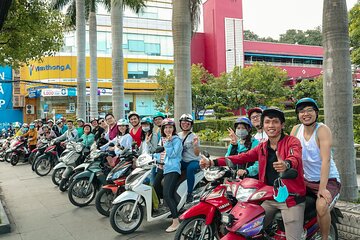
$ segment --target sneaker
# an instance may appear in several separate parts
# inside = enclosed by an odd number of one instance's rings
[[[186,201],[186,203],[192,203],[193,201],[193,196],[190,192],[187,196]]]

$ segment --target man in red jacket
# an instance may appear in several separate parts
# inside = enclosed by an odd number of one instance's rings
[[[261,118],[261,123],[265,132],[268,136],[268,140],[259,144],[258,146],[245,153],[227,157],[235,164],[243,164],[247,162],[253,162],[258,160],[259,164],[259,180],[273,187],[275,179],[279,178],[279,174],[290,168],[295,168],[298,172],[298,176],[294,179],[283,179],[282,182],[288,188],[289,195],[284,202],[279,202],[271,200],[263,202],[262,207],[265,209],[266,215],[264,222],[264,226],[269,225],[273,219],[273,217],[277,210],[281,211],[282,217],[285,225],[286,239],[291,239],[296,240],[300,239],[303,231],[303,222],[304,216],[306,188],[305,188],[302,159],[302,150],[300,141],[296,138],[292,136],[284,135],[283,131],[285,120],[284,113],[277,108],[269,108],[263,111]],[[202,168],[215,165],[226,165],[224,157],[211,161],[203,159],[199,162]]]

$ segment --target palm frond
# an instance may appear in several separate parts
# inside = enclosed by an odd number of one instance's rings
[[[146,3],[145,5],[146,0],[123,0],[123,7],[128,7],[133,10],[137,13],[138,13],[146,7]]]
[[[70,2],[71,1],[76,1],[74,0],[51,0],[50,2],[50,6],[53,10],[54,9],[60,10],[67,6]]]
[[[190,2],[190,8],[191,20],[192,34],[194,34],[198,27],[200,16],[200,8],[202,5],[202,0],[189,0]]]

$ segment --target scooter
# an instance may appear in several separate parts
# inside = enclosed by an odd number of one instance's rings
[[[276,214],[271,224],[265,229],[263,225],[264,224],[265,212],[260,204],[266,200],[273,200],[274,188],[265,184],[258,180],[250,178],[246,178],[239,183],[239,190],[237,190],[237,194],[242,196],[237,196],[238,202],[231,211],[230,213],[222,213],[222,221],[226,226],[228,233],[220,239],[223,240],[265,239],[284,240],[286,239],[284,225],[280,211]],[[317,221],[317,217],[315,203],[315,199],[307,196],[306,199],[306,205],[304,217],[304,231],[300,240],[321,238]],[[338,239],[338,233],[336,225],[339,221],[338,219],[343,217],[340,210],[334,207],[331,213],[332,220],[330,228],[330,239]],[[291,179],[296,178],[298,172],[294,169],[287,169],[280,178],[285,179]]]
[[[34,164],[34,168],[37,175],[41,176],[45,176],[50,173],[51,169],[57,164],[59,160],[59,156],[63,150],[63,147],[62,147],[60,142],[56,141],[56,139],[52,139],[48,147],[45,149],[44,154],[37,158]]]
[[[153,212],[153,208],[152,193],[153,195],[152,186],[148,185],[150,175],[152,172],[152,168],[156,163],[155,157],[148,154],[142,154],[137,158],[136,163],[137,168],[133,170],[126,180],[125,187],[126,191],[119,195],[113,202],[113,206],[110,213],[110,222],[113,229],[119,233],[126,234],[134,232],[142,223],[144,216],[144,209],[145,209],[148,222],[156,221],[165,219],[169,217],[171,213],[168,209],[159,215]],[[185,179],[177,188],[175,197],[178,203],[177,208],[179,212],[184,206],[186,201],[187,191],[187,183]],[[195,174],[195,187],[203,179],[204,173],[201,171]],[[159,153],[165,149],[162,147],[158,147],[155,152]]]
[[[4,139],[1,145],[0,150],[0,162],[4,162],[5,160],[6,151],[10,148],[10,143],[12,139],[9,137],[5,139]]]
[[[125,191],[125,183],[126,177],[132,172],[132,167],[133,159],[138,156],[137,152],[127,149],[122,152],[119,158],[120,158],[120,162],[111,170],[106,179],[107,184],[103,186],[101,190],[98,193],[95,200],[95,206],[99,213],[103,215],[108,217],[110,214],[110,208],[111,210],[113,200],[120,194]]]
[[[20,161],[25,162],[23,163],[27,162],[30,154],[31,153],[28,147],[27,140],[26,138],[20,137],[18,140],[11,149],[10,161],[11,165],[15,166]]]
[[[175,235],[175,240],[186,239],[199,239],[206,240],[219,239],[225,235],[225,227],[221,222],[221,214],[224,213],[229,212],[237,202],[237,199],[233,196],[232,191],[236,191],[238,185],[236,179],[236,171],[231,170],[229,167],[211,167],[204,170],[205,179],[209,182],[201,194],[200,202],[187,210],[179,217],[182,221]]]
[[[72,182],[69,187],[68,196],[71,203],[76,206],[81,207],[88,206],[95,197],[97,192],[100,187],[106,183],[106,175],[110,172],[110,168],[107,163],[106,157],[108,156],[108,153],[97,150],[97,151],[91,153],[90,156],[93,160],[87,167],[84,171],[75,175]]]
[[[29,158],[29,164],[31,164],[33,171],[35,170],[34,167],[34,163],[38,157],[42,155],[47,147],[48,145],[48,140],[44,139],[42,139],[38,141],[37,146],[36,148],[32,150],[30,155]]]

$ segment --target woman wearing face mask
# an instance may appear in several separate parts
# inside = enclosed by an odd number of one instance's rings
[[[154,152],[157,147],[159,142],[158,137],[156,134],[153,134],[153,126],[154,126],[151,118],[149,117],[143,117],[140,122],[142,130],[141,135],[141,144],[139,149],[139,153],[147,152],[151,154],[154,153]]]
[[[241,153],[246,152],[251,149],[256,147],[259,143],[259,141],[252,137],[251,134],[252,125],[250,120],[245,117],[241,117],[236,120],[234,124],[235,131],[230,128],[228,129],[231,140],[226,156],[235,155]],[[257,162],[244,164],[239,166],[238,175],[242,176],[246,174],[250,177],[257,177],[258,173],[258,160]]]
[[[23,133],[23,137],[28,138],[28,140],[29,150],[31,151],[36,148],[37,142],[37,134],[38,134],[34,123],[32,123],[29,125],[29,129],[24,135]]]

